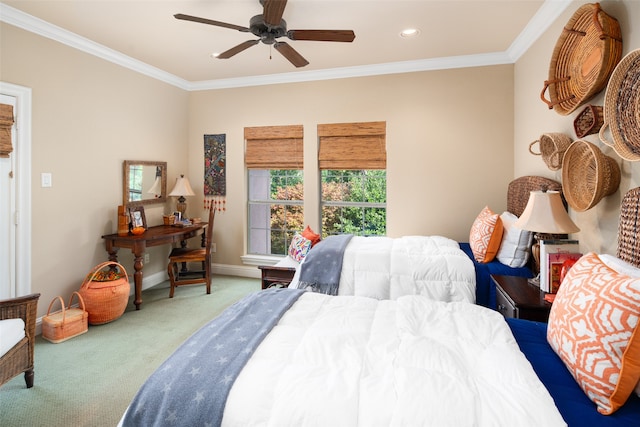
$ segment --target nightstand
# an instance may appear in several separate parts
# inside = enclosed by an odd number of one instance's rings
[[[527,278],[514,276],[494,275],[490,276],[496,287],[497,310],[505,317],[510,318],[517,318],[544,322],[548,321],[551,304],[544,300],[545,292],[541,291],[538,287],[529,283]]]
[[[295,274],[296,269],[291,267],[263,266],[257,266],[261,271],[262,289],[266,289],[274,285],[280,285],[283,287],[287,287],[292,280]]]

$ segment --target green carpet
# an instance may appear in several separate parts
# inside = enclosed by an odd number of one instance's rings
[[[26,389],[23,374],[0,386],[0,423],[3,427],[24,426],[92,426],[116,426],[127,406],[143,382],[185,339],[227,307],[249,293],[260,289],[260,280],[227,276],[214,276],[211,295],[206,295],[203,284],[177,288],[173,299],[168,298],[168,281],[143,292],[142,310],[136,311],[131,299],[127,310],[120,319],[104,325],[90,326],[88,332],[56,345],[38,336],[35,349],[35,383],[33,388]],[[39,301],[48,306],[50,301]]]

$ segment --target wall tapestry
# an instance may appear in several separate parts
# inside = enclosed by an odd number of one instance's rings
[[[204,174],[204,197],[205,195],[204,205],[206,209],[216,209],[220,212],[226,211],[226,134],[217,134],[215,135],[204,135],[204,159],[205,163]]]

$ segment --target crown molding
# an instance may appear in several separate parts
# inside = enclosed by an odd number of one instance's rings
[[[123,54],[117,51],[83,37],[4,4],[0,2],[0,21],[66,45],[84,52],[145,75],[183,89],[188,90],[189,82],[174,75]]]
[[[531,46],[571,4],[574,0],[546,0],[541,6],[537,13],[534,15],[527,25],[514,41],[508,49],[507,53],[514,64]]]
[[[314,71],[305,71],[246,77],[190,82],[181,78],[59,27],[4,4],[0,2],[0,21],[53,40],[166,83],[188,91],[210,90],[314,81],[426,71],[508,64],[516,62],[527,50],[549,27],[562,12],[571,4],[573,0],[545,0],[538,11],[506,51],[483,54],[436,58],[430,59],[338,68]]]

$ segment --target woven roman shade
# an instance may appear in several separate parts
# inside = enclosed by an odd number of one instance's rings
[[[11,131],[14,122],[13,111],[13,106],[5,104],[0,104],[0,157],[8,157],[13,150],[12,144]]]
[[[374,169],[386,169],[386,122],[365,122],[359,123],[323,124],[318,125],[319,151],[319,169],[345,170]]]
[[[303,125],[292,125],[290,126],[277,126],[255,127],[245,128],[244,135],[246,142],[245,159],[246,167],[252,169],[303,169]]]

